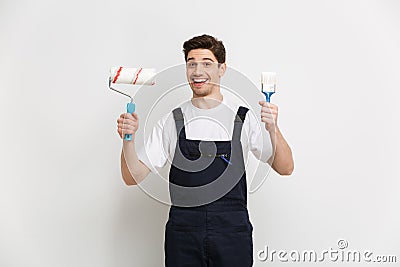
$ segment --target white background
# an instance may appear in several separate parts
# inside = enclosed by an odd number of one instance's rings
[[[108,69],[115,65],[155,67],[159,70],[183,62],[182,43],[197,34],[208,33],[222,39],[227,49],[227,64],[239,70],[257,85],[261,71],[275,71],[279,73],[279,90],[272,100],[281,108],[278,122],[294,153],[295,171],[289,179],[271,172],[261,189],[249,196],[249,207],[254,229],[254,266],[271,266],[270,261],[258,262],[256,252],[268,246],[270,250],[313,250],[337,249],[337,241],[342,238],[348,241],[350,250],[370,250],[376,255],[396,255],[400,262],[400,226],[399,138],[400,40],[400,3],[394,0],[370,1],[245,1],[243,5],[230,1],[49,1],[22,1],[0,0],[0,7],[0,95],[1,142],[0,191],[0,266],[163,266],[164,225],[167,218],[168,206],[154,200],[138,188],[125,186],[120,175],[119,164],[121,142],[116,132],[116,118],[123,111],[127,99],[107,89]],[[326,260],[321,266],[360,266],[364,264],[338,264]],[[292,266],[309,266],[310,263],[285,263]],[[396,266],[375,263],[367,266]]]

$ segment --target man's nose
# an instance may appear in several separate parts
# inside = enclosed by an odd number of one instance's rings
[[[204,73],[204,69],[202,65],[203,64],[197,64],[195,67],[193,74],[196,75],[202,75]]]

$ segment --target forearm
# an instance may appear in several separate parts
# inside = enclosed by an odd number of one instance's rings
[[[141,182],[147,175],[150,171],[138,158],[135,147],[135,143],[134,140],[128,141],[123,140],[123,146],[121,154],[121,171],[124,182],[128,185],[135,185]]]
[[[273,169],[277,172],[282,175],[289,175],[293,173],[294,167],[294,163],[291,150],[288,144],[277,126],[275,129],[275,134],[270,133],[272,143],[274,150],[274,155],[271,159],[270,163]]]

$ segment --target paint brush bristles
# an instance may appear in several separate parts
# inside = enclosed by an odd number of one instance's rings
[[[262,92],[275,92],[276,88],[276,73],[274,72],[263,72],[262,71],[261,76]]]
[[[271,95],[275,93],[276,89],[276,73],[274,72],[262,72],[261,75],[261,91],[266,97],[266,101],[270,103],[270,99]]]

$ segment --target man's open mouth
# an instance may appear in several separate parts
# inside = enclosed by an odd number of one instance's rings
[[[197,87],[200,87],[205,83],[209,80],[206,78],[193,78],[192,81],[193,85]]]

